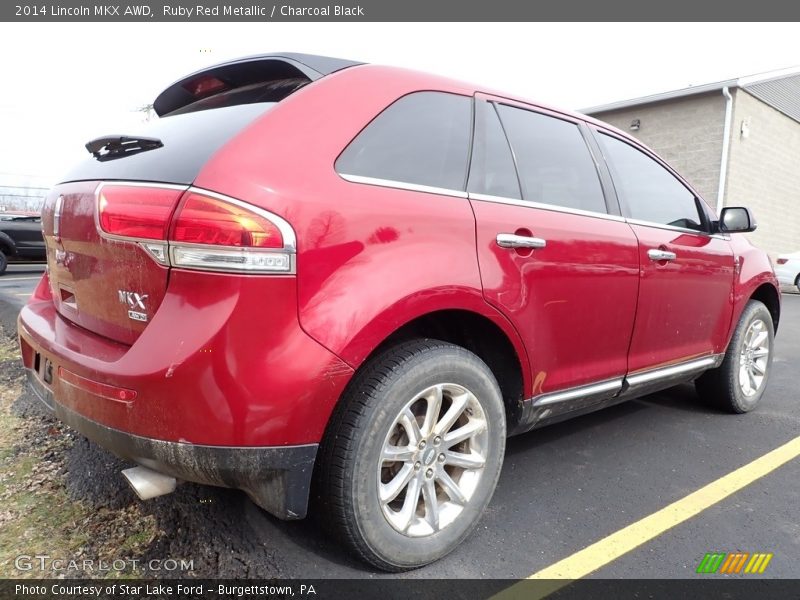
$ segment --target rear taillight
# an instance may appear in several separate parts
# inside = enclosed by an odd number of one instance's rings
[[[294,245],[292,240],[286,240],[278,224],[281,220],[275,215],[233,199],[189,190],[182,200],[174,218],[169,237],[171,261],[173,265],[188,268],[258,272],[291,272],[293,268],[292,257]],[[289,225],[284,223],[284,230],[290,233]]]
[[[166,240],[171,215],[185,188],[170,188],[146,186],[116,185],[103,185],[98,191],[98,216],[100,227],[105,233],[120,237],[159,240]]]
[[[295,238],[291,226],[278,216],[238,200],[203,190],[154,185],[104,184],[98,188],[98,221],[103,232],[112,236],[137,241],[156,261],[167,266],[206,270],[264,273],[294,273]]]
[[[777,264],[781,265],[787,263],[789,259],[785,258],[779,258],[776,260]]]
[[[204,244],[239,247],[270,248],[283,248],[282,236],[277,226],[268,219],[258,214],[251,209],[247,209],[228,200],[222,200],[193,192],[188,192],[183,199],[171,229],[170,239],[182,243]]]

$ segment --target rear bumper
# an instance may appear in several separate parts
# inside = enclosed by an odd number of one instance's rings
[[[23,365],[38,371],[40,361],[52,367],[52,378],[39,373],[60,404],[92,421],[139,437],[208,446],[254,447],[295,446],[320,442],[330,415],[354,370],[304,332],[298,321],[294,277],[263,278],[172,270],[167,294],[143,332],[132,345],[121,344],[79,326],[60,315],[50,298],[47,276],[19,315],[18,327]],[[112,309],[117,310],[116,294],[98,288],[96,302],[113,302]],[[132,392],[126,397],[99,392],[97,386]]]
[[[44,385],[33,370],[27,369],[28,386],[61,421],[119,457],[182,480],[243,490],[261,507],[281,519],[300,519],[306,516],[308,496],[318,444],[271,447],[239,447],[202,445],[153,439],[124,432],[90,420],[56,401],[51,390]]]

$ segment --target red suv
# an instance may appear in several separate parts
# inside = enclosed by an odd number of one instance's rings
[[[403,570],[435,561],[456,547],[475,525],[495,489],[508,436],[685,382],[695,381],[699,396],[735,413],[756,407],[767,385],[780,306],[777,282],[767,256],[738,234],[756,228],[747,208],[725,208],[718,218],[678,174],[634,139],[598,121],[442,77],[315,56],[284,54],[244,58],[186,76],[160,94],[153,105],[159,117],[138,134],[107,136],[86,144],[91,155],[50,192],[42,213],[49,269],[19,317],[20,342],[31,385],[62,421],[118,455],[142,465],[126,473],[142,498],[173,490],[176,479],[237,488],[281,520],[305,517],[311,488],[327,523],[361,558],[384,570]]]

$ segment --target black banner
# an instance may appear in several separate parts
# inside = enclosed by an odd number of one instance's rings
[[[797,598],[799,580],[735,579],[707,578],[699,575],[696,579],[674,580],[613,580],[591,579],[575,581],[553,580],[515,580],[425,579],[412,578],[390,579],[382,577],[360,580],[145,580],[74,580],[66,579],[44,580],[0,580],[0,598],[80,600],[95,598],[106,600],[219,600],[223,599],[252,600],[276,599],[353,600],[409,600],[418,599],[475,600],[492,598],[499,600],[535,600],[546,597],[555,600],[618,600],[641,598],[652,600],[703,599],[749,600],[753,598],[766,598],[777,600]]]
[[[298,22],[429,22],[612,21],[702,21],[707,22],[730,21],[792,21],[800,19],[800,3],[777,0],[762,0],[758,3],[698,2],[691,0],[671,0],[667,2],[643,2],[639,0],[574,0],[570,2],[551,2],[523,0],[416,0],[389,1],[385,0],[341,0],[337,3],[323,3],[318,0],[265,1],[251,0],[174,0],[167,2],[96,2],[76,0],[30,1],[11,0],[0,3],[0,21],[29,22],[251,22],[291,21]]]

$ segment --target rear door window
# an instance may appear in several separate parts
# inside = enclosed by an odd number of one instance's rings
[[[408,184],[463,191],[465,187],[472,121],[472,98],[441,92],[417,92],[403,97],[393,103],[367,125],[339,156],[335,166],[338,173],[345,177],[350,176],[364,177]]]
[[[473,149],[468,188],[469,192],[513,199],[522,199],[520,187],[512,153],[494,105],[484,101],[478,101],[475,106],[476,114],[476,137]]]
[[[601,132],[598,137],[605,157],[609,164],[615,188],[627,214],[631,218],[647,222],[700,231],[706,231],[703,217],[699,206],[700,200],[682,183],[671,173],[656,161],[631,145]]]
[[[523,199],[533,202],[587,211],[605,213],[607,210],[598,172],[590,152],[577,124],[536,112],[501,104],[498,111],[515,157],[522,187]]]

